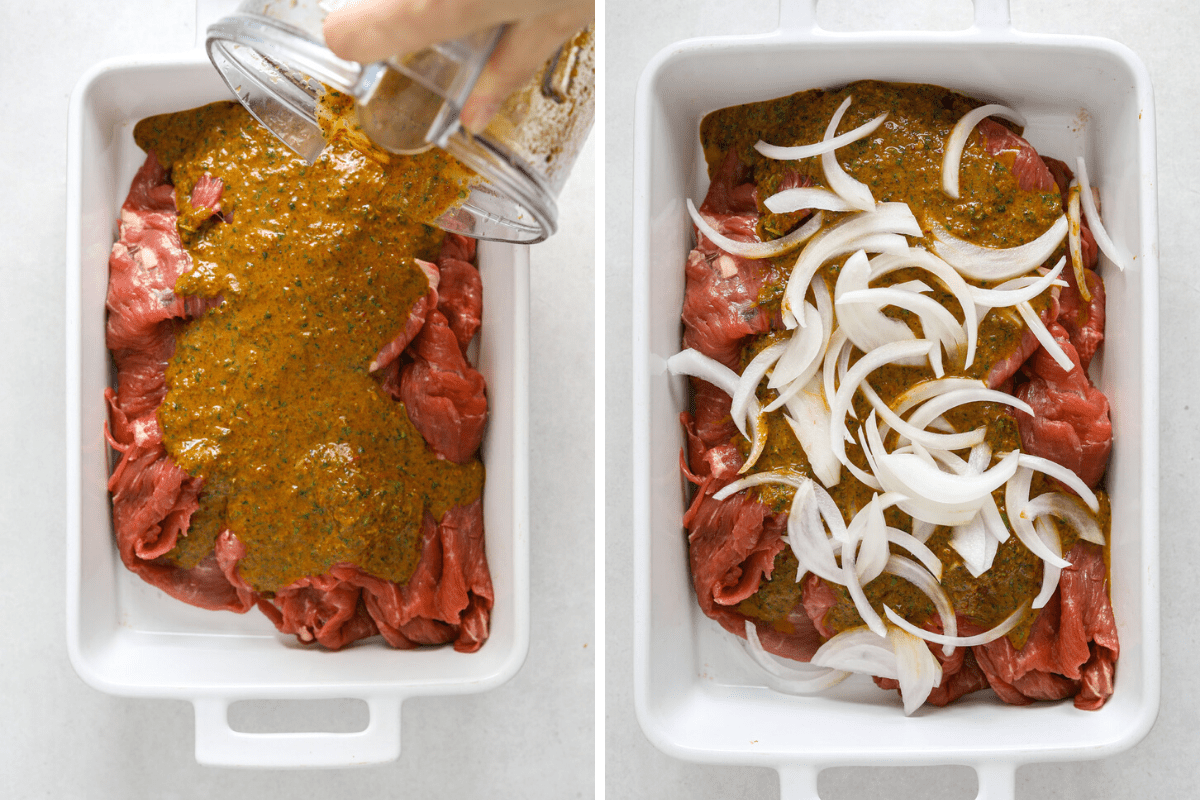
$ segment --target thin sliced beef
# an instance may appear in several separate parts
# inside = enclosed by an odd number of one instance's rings
[[[986,381],[989,387],[995,389],[1005,385],[1040,347],[1040,343],[1035,334],[1025,327],[1018,342],[1010,352],[998,358],[993,365],[988,374]],[[1059,311],[1057,302],[1052,301],[1051,306],[1040,315],[1042,322],[1048,324],[1057,318]]]
[[[119,458],[109,480],[115,536],[122,561],[131,571],[175,598],[203,608],[244,612],[257,605],[282,630],[335,649],[376,632],[397,648],[453,642],[456,650],[476,651],[487,638],[493,593],[484,551],[481,501],[449,510],[440,521],[427,518],[421,559],[412,580],[403,586],[365,574],[353,565],[337,565],[324,575],[303,578],[270,599],[261,597],[239,577],[237,566],[246,548],[229,529],[219,532],[212,551],[191,569],[180,568],[164,557],[187,532],[204,486],[175,464],[165,451],[155,411],[166,395],[165,370],[175,348],[175,326],[221,301],[176,297],[173,284],[192,264],[177,232],[174,190],[152,153],[134,178],[119,224],[120,237],[110,256],[107,339],[117,370],[117,388],[105,390],[110,414],[105,436]],[[478,287],[462,269],[448,271],[458,277],[443,279],[451,313],[478,318]],[[218,211],[224,184],[212,179],[198,183],[191,199],[194,207]],[[448,234],[439,260],[473,258],[474,242]],[[437,310],[436,291],[425,299],[428,312],[438,316],[453,353],[462,361],[457,339]],[[396,378],[401,353],[397,351],[384,371]],[[477,397],[484,397],[481,377]]]
[[[1093,358],[1104,338],[1106,296],[1103,282],[1098,274],[1090,269],[1084,269],[1084,277],[1092,300],[1085,301],[1080,292],[1073,270],[1064,270],[1062,277],[1069,284],[1061,291],[1058,321],[1065,330],[1079,358],[1082,368],[1086,373]]]
[[[482,441],[487,412],[484,378],[465,359],[454,333],[440,311],[432,310],[410,350],[414,357],[413,361],[404,367],[400,375],[399,398],[405,405],[413,425],[439,456],[455,463],[464,463],[474,457]]]
[[[1115,665],[1119,650],[1116,627],[1107,590],[1107,573],[1102,551],[1098,546],[1080,540],[1065,557],[1072,565],[1061,572],[1059,589],[1040,613],[1023,648],[1018,652],[1006,637],[974,648],[976,657],[991,686],[1004,701],[1013,704],[1026,704],[1035,700],[1057,700],[1072,696],[1078,708],[1093,710],[1103,705],[1112,693]]]
[[[1048,191],[1056,188],[1055,180],[1046,164],[1031,145],[1024,139],[1004,126],[990,119],[981,120],[976,129],[982,138],[985,149],[1011,172],[1022,190]]]
[[[368,367],[371,372],[387,369],[400,355],[420,332],[425,323],[428,311],[438,305],[438,289],[440,278],[440,273],[436,265],[422,260],[415,260],[425,274],[429,285],[429,291],[412,304],[408,311],[403,329],[394,338],[384,345],[372,360]]]
[[[316,642],[335,650],[350,642],[379,633],[394,647],[407,649],[422,645],[453,643],[456,650],[474,653],[486,639],[494,596],[483,544],[482,504],[479,499],[469,506],[452,508],[437,523],[427,514],[422,531],[422,555],[414,576],[403,586],[367,574],[353,564],[337,565],[324,575],[302,578],[277,593],[273,598],[259,598],[258,605],[282,632],[295,635],[303,642]]]
[[[742,346],[747,336],[766,332],[773,327],[773,315],[758,306],[758,298],[771,269],[770,261],[741,258],[723,251],[697,231],[697,244],[688,257],[685,269],[686,285],[682,314],[685,330],[683,340],[684,347],[693,348],[737,371]],[[746,178],[735,153],[731,153],[713,178],[700,212],[721,234],[738,241],[759,241],[755,231],[758,220],[754,184],[745,182]]]
[[[1104,474],[1112,445],[1112,429],[1107,398],[1091,381],[1084,369],[1065,329],[1054,322],[1049,328],[1056,341],[1071,360],[1073,369],[1065,370],[1042,348],[1025,365],[1032,378],[1017,388],[1016,395],[1034,408],[1033,416],[1017,410],[1017,420],[1023,451],[1049,459],[1071,470],[1089,486],[1094,487]]]
[[[480,327],[482,314],[482,281],[479,272],[474,265],[464,260],[446,256],[443,247],[443,255],[438,264],[440,270],[445,279],[445,285],[439,297],[437,307],[446,319],[464,353]]]

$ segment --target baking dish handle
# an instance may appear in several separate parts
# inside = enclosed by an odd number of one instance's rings
[[[1015,765],[1006,763],[986,763],[975,765],[979,787],[976,800],[1015,800]],[[820,768],[815,765],[805,764],[789,764],[778,767],[781,800],[819,800],[817,780]]]
[[[816,10],[818,0],[780,0],[780,31],[803,33],[817,33],[822,31],[817,21]],[[1011,30],[1011,0],[973,0],[974,10],[974,30],[986,33],[1002,33]]]
[[[393,697],[367,699],[370,719],[365,730],[351,733],[311,732],[283,733],[246,733],[233,730],[228,723],[228,709],[231,701],[223,698],[200,698],[195,700],[195,755],[198,763],[211,766],[273,768],[322,768],[355,766],[395,761],[400,753],[400,699]]]

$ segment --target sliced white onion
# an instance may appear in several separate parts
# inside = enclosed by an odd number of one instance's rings
[[[932,274],[954,295],[963,311],[964,317],[963,327],[967,336],[967,351],[965,359],[964,369],[969,368],[973,362],[977,346],[977,333],[980,318],[977,314],[972,295],[972,288],[957,271],[942,259],[924,249],[911,247],[903,254],[882,254],[871,259],[871,281],[896,270],[911,266],[915,266]]]
[[[821,154],[821,161],[826,181],[829,187],[853,207],[865,211],[872,211],[875,207],[875,201],[868,187],[847,174],[842,168],[836,157],[836,153],[831,150]],[[848,95],[830,120],[823,138],[824,143],[834,139],[839,124],[852,99]]]
[[[964,388],[947,391],[930,399],[913,412],[909,419],[912,426],[923,428],[950,410],[966,404],[978,402],[990,402],[1012,406],[1032,415],[1034,411],[1027,403],[1012,395],[996,390],[981,388]]]
[[[780,214],[790,213],[804,209],[821,210],[835,212],[846,212],[858,210],[829,189],[817,187],[799,187],[781,191],[764,200],[764,206],[773,213]]]
[[[884,607],[885,613],[889,620],[899,627],[928,642],[956,647],[972,647],[986,644],[1000,638],[1017,626],[1028,612],[1030,607],[1028,601],[991,630],[972,636],[949,636],[922,629],[910,623],[889,607]]]
[[[896,656],[896,669],[905,715],[911,715],[926,701],[933,688],[941,683],[943,674],[941,664],[922,640],[898,627],[889,627],[888,637]]]
[[[830,446],[829,430],[831,419],[829,407],[817,376],[813,376],[806,387],[788,400],[785,418],[805,453],[815,476],[828,488],[840,483],[841,466]]]
[[[856,575],[859,582],[865,586],[882,573],[890,554],[888,546],[887,527],[879,500],[880,495],[875,494],[869,503],[858,512],[848,528],[850,536],[850,546],[860,544],[856,559]]]
[[[903,438],[927,448],[954,450],[974,447],[985,439],[987,431],[986,426],[981,426],[971,431],[963,433],[937,433],[924,430],[924,425],[918,426],[910,423],[894,413],[867,382],[860,384],[860,388],[885,422]]]
[[[910,582],[923,592],[933,603],[940,617],[943,629],[948,636],[957,635],[957,622],[954,610],[948,596],[934,577],[915,562],[900,556],[890,555],[885,571]],[[946,656],[953,655],[953,645],[943,645],[943,651]]]
[[[954,527],[950,544],[962,559],[964,565],[973,578],[977,578],[989,569],[996,549],[996,543],[993,537],[989,535],[983,520],[982,514],[978,514],[967,524]],[[990,542],[992,559],[989,559],[989,544]]]
[[[883,319],[890,319],[883,315],[881,309],[887,306],[894,306],[915,313],[921,322],[925,338],[938,339],[948,355],[954,356],[966,346],[966,333],[948,309],[934,299],[915,292],[888,287],[884,288],[870,288],[847,292],[837,299],[839,310],[849,304],[862,304],[872,307]]]
[[[666,367],[671,373],[699,378],[712,384],[732,397],[737,389],[739,377],[733,370],[692,348],[688,348],[677,353],[666,360]]]
[[[894,452],[890,453],[874,453],[878,463],[886,463],[890,472],[907,488],[899,490],[911,497],[923,497],[941,503],[952,505],[970,505],[977,509],[992,491],[1007,482],[1015,471],[1018,462],[1011,454],[981,475],[954,475],[943,472],[915,454]]]
[[[1031,522],[1020,513],[1029,501],[1029,493],[1032,475],[1032,470],[1023,466],[1018,469],[1013,477],[1006,485],[1005,502],[1010,524],[1013,532],[1029,551],[1049,565],[1060,568],[1064,568],[1071,565],[1048,547],[1037,534]]]
[[[852,347],[844,331],[839,327],[832,332],[827,349],[822,371],[823,389],[827,400],[831,400],[835,396],[837,387],[837,364],[840,360],[843,350],[849,351]]]
[[[1032,609],[1042,609],[1053,595],[1058,586],[1061,572],[1061,568],[1046,562],[1043,566],[1043,580],[1039,593],[1032,602]],[[1044,516],[1037,518],[1034,522],[1035,531],[1043,544],[1053,553],[1061,558],[1062,554],[1061,538],[1053,522]]]
[[[935,238],[933,248],[936,253],[968,279],[983,281],[999,281],[1024,275],[1045,262],[1067,235],[1068,220],[1064,214],[1046,231],[1034,240],[1025,244],[1008,248],[994,248],[981,246],[957,238],[936,221],[930,223]]]
[[[1075,365],[1050,332],[1037,313],[1028,302],[1019,302],[1016,307],[1026,325],[1032,332],[1046,351],[1064,371],[1071,371]]]
[[[855,547],[853,543],[842,548],[841,558],[842,562],[841,567],[842,579],[838,582],[845,586],[849,593],[857,611],[869,629],[879,637],[886,637],[887,631],[885,624],[869,603],[857,574]]]
[[[912,534],[915,539],[923,543],[927,542],[938,526],[932,523],[917,519],[912,519]]]
[[[823,325],[817,324],[793,331],[788,341],[788,346],[777,363],[768,384],[768,388],[778,389],[806,375],[801,387],[819,369],[822,352],[826,339]],[[812,310],[814,318],[818,316],[816,308],[806,301],[805,307]]]
[[[782,484],[798,488],[809,479],[805,476],[787,469],[782,469],[758,472],[735,480],[723,487],[712,496],[717,501],[723,500],[736,493],[745,489],[772,483]]]
[[[739,377],[730,368],[690,347],[673,355],[666,362],[667,369],[674,374],[696,377],[706,381],[723,390],[732,397],[737,392]],[[749,471],[765,448],[767,433],[767,426],[758,400],[752,397],[748,403],[747,416],[753,429],[752,445],[751,452],[740,470],[739,474]],[[734,421],[742,435],[748,438],[744,423],[735,417]]]
[[[891,408],[898,414],[902,415],[912,408],[937,396],[959,389],[987,389],[986,384],[982,380],[962,378],[943,378],[921,382],[909,388],[899,396],[892,401]]]
[[[818,499],[817,493],[825,491],[808,479],[795,493],[787,521],[788,543],[799,563],[797,579],[805,572],[811,572],[828,581],[838,584],[842,583],[842,572],[835,560],[835,555],[842,549],[840,542],[827,534],[823,522],[822,504]],[[844,524],[834,505],[836,523]]]
[[[972,299],[977,306],[988,309],[1014,306],[1021,302],[1032,300],[1056,283],[1060,283],[1058,279],[1066,264],[1066,258],[1062,257],[1052,270],[1045,275],[1035,279],[1018,278],[1007,283],[1022,282],[1024,285],[1019,288],[1005,288],[1006,283],[991,290],[972,286],[970,290]]]
[[[821,228],[824,214],[817,212],[802,226],[782,237],[765,242],[744,242],[735,240],[721,234],[701,216],[690,197],[686,204],[693,222],[702,234],[720,249],[733,255],[749,259],[764,259],[784,255],[797,247],[811,237]]]
[[[1079,293],[1085,302],[1090,302],[1091,298],[1084,271],[1082,252],[1081,225],[1080,216],[1080,189],[1077,180],[1072,180],[1068,188],[1069,197],[1067,210],[1068,224],[1068,248]]]
[[[897,679],[895,656],[892,644],[887,638],[886,630],[881,634],[864,627],[856,627],[839,633],[820,646],[809,662],[815,665],[891,679]]]
[[[1075,496],[1060,492],[1049,492],[1041,495],[1029,501],[1021,514],[1032,521],[1044,515],[1052,515],[1062,520],[1072,527],[1083,540],[1103,546],[1106,541],[1097,521],[1088,510],[1084,502]]]
[[[1071,470],[1055,462],[1045,458],[1024,453],[1020,453],[1019,458],[1020,465],[1043,473],[1058,480],[1076,492],[1094,513],[1099,513],[1099,502],[1094,492]]]
[[[823,264],[832,259],[861,249],[870,252],[907,252],[908,243],[904,236],[922,237],[921,228],[906,203],[879,203],[873,211],[854,214],[823,230],[805,245],[790,273],[782,304],[785,326],[789,328],[805,325],[802,312],[804,296],[813,278]],[[800,316],[794,317],[798,309]]]
[[[889,115],[887,111],[857,128],[832,138],[825,137],[822,141],[806,145],[785,147],[768,144],[760,140],[753,146],[762,156],[775,160],[800,160],[830,152],[866,137],[875,131]],[[850,97],[843,102],[843,107],[849,107]]]
[[[897,545],[909,551],[936,579],[940,581],[943,569],[943,565],[934,552],[926,546],[923,542],[912,535],[895,528],[887,527],[887,538],[889,542]]]
[[[742,434],[746,437],[745,420],[750,409],[750,403],[755,397],[759,385],[766,374],[784,353],[788,346],[788,341],[780,341],[770,345],[759,352],[747,365],[739,379],[738,385],[732,396],[730,415]]]
[[[854,305],[847,307],[843,304],[843,298],[868,289],[871,267],[864,250],[857,250],[844,262],[835,286],[835,300],[840,326],[847,336],[861,351],[867,352],[890,342],[912,340],[918,338],[904,322],[885,316],[878,306],[862,307]]]
[[[758,666],[768,673],[770,687],[783,693],[806,695],[823,691],[839,683],[851,674],[850,672],[798,662],[797,666],[786,666],[778,662],[765,651],[757,634],[756,626],[749,618],[746,622],[746,650]]]
[[[955,125],[945,145],[942,169],[942,188],[947,195],[955,199],[959,199],[959,174],[962,152],[970,134],[981,120],[990,116],[996,116],[1024,127],[1025,123],[1024,118],[1013,109],[998,104],[988,104],[972,110],[963,116]]]
[[[845,453],[845,438],[847,434],[845,418],[859,384],[873,371],[885,365],[901,359],[927,355],[935,347],[935,343],[929,340],[922,339],[913,341],[892,343],[875,349],[865,355],[851,368],[842,381],[831,404],[831,445],[840,462],[849,467],[849,459]]]
[[[1083,158],[1077,156],[1077,164],[1076,177],[1080,186],[1083,211],[1088,221],[1090,229],[1099,248],[1119,269],[1124,270],[1126,261],[1120,253],[1104,227],[1092,192]]]
[[[886,455],[873,410],[862,427],[864,452],[880,485],[888,491],[901,493],[910,499],[897,504],[900,509],[914,518],[939,525],[953,526],[965,524],[977,513],[982,499],[961,503],[947,503],[932,499],[919,493],[913,493],[911,487],[894,474],[891,463],[880,457]],[[917,459],[925,463],[928,469],[937,472],[936,467],[917,455]],[[912,448],[902,448],[896,452],[906,452]]]

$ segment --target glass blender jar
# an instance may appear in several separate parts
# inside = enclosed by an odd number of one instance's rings
[[[336,57],[323,42],[322,22],[334,5],[324,0],[244,0],[235,11],[207,27],[206,49],[210,59],[238,99],[256,118],[299,155],[313,162],[326,146],[318,119],[318,102],[325,85],[354,98],[358,122],[375,145],[395,153],[414,153],[436,145],[478,174],[466,199],[434,221],[442,229],[479,239],[531,244],[549,237],[557,228],[556,198],[590,130],[594,115],[594,33],[591,27],[572,37],[524,87],[508,98],[484,132],[473,137],[458,124],[462,105],[504,31],[504,25],[430,47],[418,52],[365,65]]]

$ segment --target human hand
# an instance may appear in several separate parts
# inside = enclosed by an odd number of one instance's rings
[[[594,18],[594,0],[361,0],[330,13],[323,24],[326,43],[338,57],[366,63],[417,51],[434,44],[507,22],[511,25],[498,44],[464,106],[460,118],[462,125],[474,134],[482,131],[509,95],[520,87],[563,43]]]

